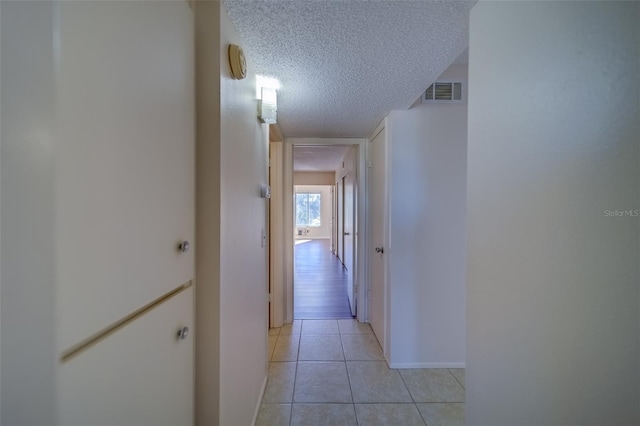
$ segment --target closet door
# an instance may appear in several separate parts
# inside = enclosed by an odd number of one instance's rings
[[[193,321],[190,313],[193,303],[193,288],[191,287],[170,299],[106,338],[62,364],[59,369],[59,425],[65,425],[180,426],[193,424],[193,353],[194,341],[191,334],[182,339],[176,333],[185,327],[193,332]]]
[[[388,304],[387,295],[388,291],[386,279],[387,271],[387,262],[385,258],[385,250],[387,230],[387,205],[386,148],[385,128],[383,126],[374,137],[370,139],[369,145],[370,161],[368,193],[369,204],[368,208],[369,214],[369,251],[368,255],[369,263],[369,322],[386,356],[388,353],[388,334],[387,326]]]
[[[190,424],[193,394],[193,335],[183,341],[176,339],[177,327],[193,325],[193,290],[185,290],[72,358],[61,359],[74,347],[194,278],[194,252],[178,250],[179,241],[194,241],[194,51],[192,11],[186,1],[56,2],[54,42],[56,49],[56,156],[55,205],[57,350],[59,355],[59,411],[61,424]]]

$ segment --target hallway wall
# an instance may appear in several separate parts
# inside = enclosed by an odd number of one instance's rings
[[[390,164],[389,177],[390,213],[390,243],[387,251],[389,266],[390,364],[393,368],[438,367],[463,368],[465,361],[465,283],[466,259],[465,254],[467,123],[467,103],[449,104],[425,104],[406,111],[392,111],[388,118]],[[456,77],[466,79],[466,66],[456,65]],[[446,71],[441,78],[446,81],[448,77]]]
[[[197,106],[197,326],[197,424],[244,425],[251,424],[266,379],[267,367],[267,247],[262,245],[262,232],[266,229],[267,201],[260,197],[260,186],[268,184],[268,126],[259,124],[256,115],[255,73],[249,56],[247,77],[242,80],[232,80],[228,63],[228,44],[240,44],[239,37],[230,22],[223,4],[217,1],[197,1],[195,5],[196,16]]]
[[[468,216],[468,339],[466,384],[468,425],[636,425],[640,423],[639,402],[639,237],[640,181],[639,152],[640,122],[640,3],[636,2],[478,2],[471,11],[470,58]]]

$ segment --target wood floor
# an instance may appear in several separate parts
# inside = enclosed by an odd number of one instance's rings
[[[346,289],[347,281],[347,272],[340,261],[330,251],[329,240],[311,240],[295,245],[294,296],[294,319],[329,319],[352,318]]]

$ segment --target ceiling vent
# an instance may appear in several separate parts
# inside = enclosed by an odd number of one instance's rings
[[[464,101],[463,82],[436,82],[428,87],[423,96],[423,103],[428,103],[455,102],[459,103]]]

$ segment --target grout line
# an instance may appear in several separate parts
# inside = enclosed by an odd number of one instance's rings
[[[460,385],[463,389],[465,392],[465,401],[466,399],[466,389],[465,387],[458,379],[453,373],[450,368],[446,370],[450,371],[449,372]]]
[[[297,382],[298,361],[300,349],[301,339],[301,333],[298,336],[298,353],[296,357],[295,365],[294,380],[291,399],[290,415],[289,426],[291,426],[293,415],[293,410],[295,398],[295,393]],[[302,323],[301,321],[300,330],[301,331],[302,331]]]
[[[299,363],[299,357],[301,342],[302,329],[304,320],[300,320],[300,333],[296,336],[298,336],[298,348],[295,361],[296,365],[295,366],[294,381],[291,399],[290,417],[289,426],[291,426],[293,417],[293,411],[295,400],[295,392],[297,384],[297,375]]]
[[[276,347],[278,344],[278,340],[280,337],[280,329],[278,329],[278,334],[274,334],[272,335],[268,334],[267,337],[268,340],[271,336],[276,336],[276,341],[273,345],[273,349],[272,347],[271,352],[269,355],[269,363],[273,362],[273,355],[276,351]],[[267,344],[269,343],[267,339]]]
[[[353,390],[351,384],[349,373],[348,365],[347,364],[346,355],[344,349],[344,345],[342,339],[342,335],[340,335],[340,341],[342,349],[344,359],[345,371],[346,373],[349,386],[352,402],[351,404],[353,409],[354,415],[356,419],[356,425],[358,425],[359,424],[357,416],[357,412],[355,408],[355,400],[353,394]]]
[[[357,405],[412,405],[410,406],[416,405],[412,402],[358,402]],[[335,402],[299,402],[295,403],[298,405],[302,404],[307,405],[356,405],[353,403],[339,402],[333,401]],[[291,403],[285,402],[272,402],[268,403],[264,403],[261,405],[291,405]],[[422,403],[425,404],[460,404],[460,402],[430,402],[428,403]]]
[[[413,405],[417,411],[425,425],[427,425],[427,421],[426,420],[423,416],[421,411],[418,409],[417,404],[411,392],[406,384],[406,382],[403,376],[400,371],[398,369],[394,370],[397,371],[399,376],[400,376],[401,380],[410,396],[413,402]]]

